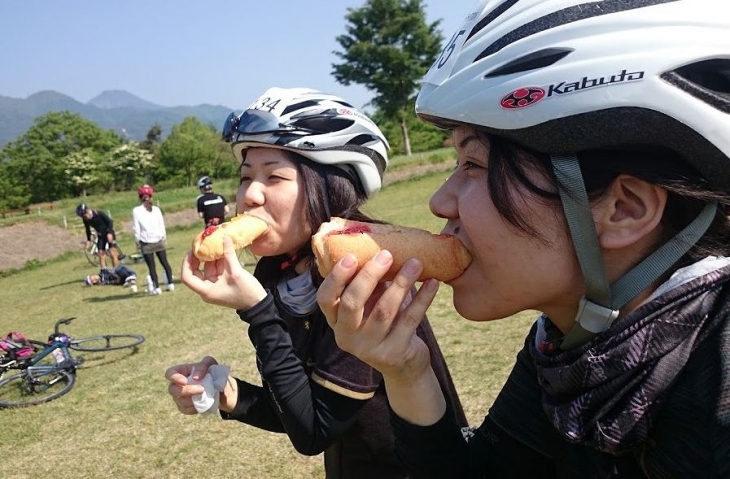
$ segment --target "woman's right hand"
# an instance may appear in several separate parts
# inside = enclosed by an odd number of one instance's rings
[[[248,310],[266,297],[266,291],[257,279],[241,266],[231,239],[224,236],[224,256],[220,259],[203,263],[201,271],[201,261],[189,251],[183,262],[181,272],[181,281],[197,294],[206,302],[238,310]]]
[[[364,265],[361,271],[355,274],[357,267],[355,256],[348,255],[335,266],[319,288],[317,298],[319,304],[335,334],[339,346],[380,371],[383,375],[392,379],[405,379],[421,375],[430,364],[430,357],[427,345],[417,336],[416,331],[437,291],[439,283],[433,279],[425,282],[408,306],[402,307],[422,269],[421,263],[416,259],[410,259],[390,284],[383,283],[382,278],[392,264],[392,254],[385,249]]]
[[[382,373],[387,391],[389,402],[394,412],[411,424],[432,425],[441,418],[446,408],[445,400],[437,378],[430,364],[429,348],[416,332],[438,289],[438,282],[432,279],[425,281],[411,302],[403,306],[422,269],[421,263],[416,259],[409,259],[391,283],[385,284],[381,280],[392,264],[392,254],[383,249],[356,274],[357,261],[351,253],[337,263],[318,290],[317,300],[336,336],[338,346],[357,357]]]

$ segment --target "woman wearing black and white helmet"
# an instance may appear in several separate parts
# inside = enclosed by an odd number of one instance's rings
[[[453,131],[458,158],[457,170],[433,196],[429,205],[434,214],[447,220],[444,232],[458,235],[475,259],[462,276],[450,282],[457,311],[468,320],[483,321],[505,318],[526,309],[543,312],[528,335],[511,374],[484,421],[465,442],[433,380],[424,346],[409,333],[434,296],[437,285],[426,281],[415,300],[401,313],[396,306],[417,275],[404,269],[386,292],[367,298],[390,263],[386,251],[354,278],[351,264],[339,264],[320,287],[319,303],[337,334],[338,344],[383,372],[394,417],[399,457],[417,477],[595,477],[730,477],[730,229],[725,212],[730,192],[730,26],[723,1],[609,0],[586,3],[572,0],[496,0],[481,2],[465,20],[425,78],[415,107],[420,117]]]
[[[362,204],[381,187],[383,173],[387,165],[388,143],[376,125],[341,98],[313,90],[270,88],[240,115],[231,115],[224,125],[223,136],[230,143],[235,156],[240,162],[240,186],[237,193],[237,212],[254,214],[268,222],[269,230],[249,247],[260,258],[252,275],[242,268],[230,242],[225,247],[225,258],[202,265],[191,253],[185,260],[181,276],[183,282],[207,302],[233,308],[248,325],[248,334],[256,350],[262,386],[231,378],[220,396],[219,410],[224,418],[233,419],[264,429],[286,433],[297,450],[310,456],[324,452],[326,478],[406,478],[407,474],[395,458],[385,391],[378,372],[340,349],[316,302],[316,287],[322,280],[315,266],[309,238],[331,215],[373,222],[359,210]],[[167,371],[171,394],[181,412],[192,414],[198,411],[192,400],[203,388],[186,380],[194,369],[197,378],[203,377],[216,360],[208,356],[198,363],[174,366]],[[456,423],[466,424],[442,355],[427,322],[423,322],[417,334],[430,346],[440,387],[445,391]]]

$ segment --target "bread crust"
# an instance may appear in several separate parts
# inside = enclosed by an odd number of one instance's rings
[[[263,234],[268,230],[268,224],[263,220],[253,215],[246,213],[231,218],[231,220],[215,226],[209,226],[195,236],[192,242],[192,251],[195,257],[202,261],[213,261],[223,257],[223,239],[225,235],[232,239],[235,249],[239,250],[248,246],[257,238]]]
[[[334,217],[329,222],[323,223],[312,239],[312,247],[320,274],[325,277],[329,274],[333,266],[348,253],[354,254],[360,267],[372,258],[382,249],[388,249],[393,256],[393,264],[383,280],[392,280],[408,259],[414,257],[418,258],[423,264],[423,270],[418,281],[434,278],[440,281],[450,281],[461,275],[472,261],[472,255],[454,235],[434,234],[422,229],[391,225],[366,223]]]

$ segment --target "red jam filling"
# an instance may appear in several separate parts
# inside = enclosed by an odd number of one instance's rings
[[[367,233],[371,232],[370,226],[364,225],[358,225],[350,226],[342,230],[334,231],[330,234],[350,234]]]
[[[219,226],[211,225],[209,226],[207,226],[202,234],[201,239],[201,240],[212,234],[218,227]]]

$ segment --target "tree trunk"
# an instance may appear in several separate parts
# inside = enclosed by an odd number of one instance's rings
[[[400,122],[401,129],[403,137],[404,143],[404,150],[406,156],[410,156],[412,152],[410,142],[409,133],[405,117],[404,119],[403,117]]]

